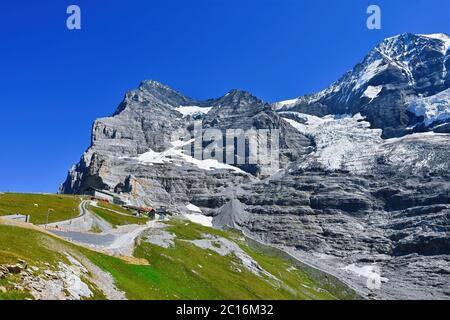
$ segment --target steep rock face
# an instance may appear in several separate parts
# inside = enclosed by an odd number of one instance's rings
[[[373,127],[383,129],[384,136],[389,138],[406,134],[409,120],[406,110],[410,101],[420,96],[431,96],[450,87],[450,76],[447,71],[450,66],[449,54],[450,38],[447,34],[423,35],[403,34],[385,40],[369,53],[365,59],[328,88],[318,93],[292,100],[277,103],[272,106],[276,109],[285,111],[290,110],[320,116],[331,114],[353,114],[360,113],[367,118]]]
[[[101,189],[111,189],[111,178],[105,177],[110,174],[110,169],[114,167],[118,157],[135,157],[151,149],[156,150],[164,150],[168,145],[172,132],[181,126],[183,121],[180,113],[175,111],[172,103],[189,100],[165,86],[153,81],[142,82],[138,90],[129,91],[113,116],[96,120],[93,126],[92,133],[91,146],[84,154],[79,163],[72,168],[66,181],[62,186],[61,191],[67,193],[84,193],[88,187],[97,187]],[[169,98],[162,98],[165,94],[169,94]]]
[[[279,130],[279,137],[280,159],[282,166],[286,165],[290,161],[296,160],[303,155],[311,152],[308,148],[311,144],[311,140],[283,120],[277,113],[273,111],[270,105],[253,96],[247,92],[237,90],[233,90],[213,103],[212,108],[205,116],[202,123],[204,129],[213,128],[221,129],[225,133],[226,129],[240,129],[245,131],[252,129]],[[224,140],[226,141],[226,137],[224,133]],[[255,169],[250,171],[255,172]]]
[[[189,194],[196,193],[192,200],[208,207],[206,203],[223,204],[227,197],[222,193],[223,189],[230,188],[241,183],[254,179],[246,171],[255,175],[263,173],[260,165],[256,164],[236,165],[243,170],[236,171],[230,166],[216,166],[213,171],[205,169],[212,163],[184,156],[175,145],[180,142],[174,134],[180,131],[189,132],[195,140],[193,129],[193,120],[201,121],[203,131],[212,128],[221,130],[226,143],[226,130],[236,128],[244,131],[252,129],[279,129],[281,165],[286,165],[289,161],[309,152],[310,140],[287,123],[267,104],[246,92],[237,90],[231,91],[222,98],[203,101],[196,101],[186,97],[164,85],[154,81],[144,81],[137,90],[129,91],[112,117],[97,119],[93,126],[91,146],[82,157],[79,163],[71,169],[61,189],[63,193],[84,193],[90,187],[130,194],[133,200],[154,205],[159,204],[173,204],[173,210],[178,212],[182,203],[189,203]],[[190,106],[204,112],[183,114],[185,105]],[[225,200],[214,200],[214,198],[225,197]],[[210,143],[203,139],[203,144]],[[174,167],[173,161],[178,162]]]
[[[245,230],[263,240],[287,249],[293,248],[293,253],[321,268],[350,281],[361,290],[368,292],[366,285],[367,279],[347,270],[353,265],[363,268],[377,267],[380,275],[385,278],[380,289],[372,292],[378,298],[447,298],[450,294],[448,286],[450,231],[448,220],[450,216],[450,164],[448,160],[450,153],[450,140],[448,135],[418,134],[400,139],[394,139],[377,146],[378,152],[374,155],[369,151],[369,157],[375,157],[364,170],[356,173],[343,169],[333,169],[317,162],[305,167],[304,163],[293,163],[289,168],[270,178],[243,187],[237,198],[251,217],[245,224]]]
[[[137,90],[134,90],[127,93],[123,101],[113,116],[96,120],[93,127],[92,142],[91,149],[102,151],[116,155],[135,156],[147,152],[149,148],[158,152],[167,148],[172,132],[183,125],[182,115],[173,108],[180,102],[185,103],[191,103],[192,101],[171,89],[154,81],[144,81]],[[166,93],[169,97],[164,97]]]

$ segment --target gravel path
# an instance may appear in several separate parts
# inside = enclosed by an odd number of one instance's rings
[[[134,250],[136,238],[143,232],[155,226],[155,221],[150,221],[145,225],[125,225],[114,228],[108,223],[89,211],[87,206],[93,202],[87,201],[83,201],[80,205],[80,216],[74,219],[54,224],[49,225],[49,232],[64,238],[70,241],[104,250],[112,254],[117,255],[132,256]],[[103,232],[99,234],[90,232],[95,225]]]

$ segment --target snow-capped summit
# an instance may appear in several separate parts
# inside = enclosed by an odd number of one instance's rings
[[[445,40],[443,41],[450,39],[450,36],[448,34],[444,33],[436,33],[434,34],[421,34],[418,36],[429,37],[427,38],[432,38],[440,40]]]
[[[423,34],[419,36],[439,40],[443,42],[444,43],[445,51],[446,51],[449,49],[450,45],[450,37],[448,34],[442,33],[438,33],[434,34]]]
[[[450,37],[444,34],[418,35],[407,33],[385,39],[370,52],[364,60],[326,89],[317,93],[295,99],[279,102],[272,105],[273,109],[280,111],[292,110],[319,116],[330,114],[355,114],[360,113],[367,118],[373,127],[382,129],[385,137],[403,136],[407,131],[409,119],[406,112],[409,102],[421,96],[425,97],[434,95],[450,87],[450,76],[447,71],[450,67],[449,51]]]

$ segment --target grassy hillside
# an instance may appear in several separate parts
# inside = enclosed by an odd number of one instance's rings
[[[80,197],[76,196],[61,195],[35,194],[0,193],[0,216],[15,214],[30,215],[31,222],[35,224],[42,224],[46,223],[47,213],[49,209],[54,209],[49,215],[49,223],[70,219],[80,214],[79,211]]]
[[[0,290],[0,300],[34,299],[29,289],[24,284],[24,272],[28,272],[30,277],[38,279],[44,279],[49,277],[45,273],[57,273],[60,263],[71,264],[66,255],[67,252],[78,257],[80,253],[79,248],[73,245],[48,234],[37,230],[7,225],[0,225],[0,242],[2,245],[0,248],[0,286],[7,291]],[[5,274],[1,267],[9,265],[15,265],[24,260],[27,266],[25,270],[16,274],[13,273]],[[101,299],[105,297],[93,284],[87,277],[82,280],[92,289],[94,295],[90,298]]]
[[[103,208],[108,209],[119,212],[124,214],[131,215],[132,215],[132,212],[118,205],[106,202],[103,202],[99,201],[97,205]]]
[[[40,230],[25,229],[21,226],[0,225],[0,272],[5,265],[26,262],[29,275],[35,281],[60,281],[52,278],[51,273],[60,273],[69,267],[88,270],[84,273],[80,273],[79,277],[92,293],[82,299],[105,299],[109,293],[103,288],[111,288],[98,279],[108,279],[101,272],[112,276],[116,289],[129,299],[328,299],[349,298],[348,291],[331,292],[324,289],[319,282],[312,279],[304,271],[293,267],[290,263],[275,256],[267,256],[248,247],[239,234],[211,229],[182,221],[175,220],[168,223],[161,231],[170,233],[174,239],[172,245],[167,247],[149,243],[147,239],[155,236],[151,233],[143,235],[135,249],[134,256],[126,259],[111,256],[75,245]],[[212,249],[202,248],[192,242],[205,238],[218,240],[225,239],[237,245],[252,257],[268,274],[256,274],[246,269],[241,260],[234,254],[220,255],[214,249],[219,249],[220,243],[214,243]],[[8,274],[3,279],[0,273],[0,287],[7,290],[0,290],[0,299],[16,299],[33,298],[23,274]],[[61,294],[69,294],[70,290],[64,286]]]
[[[114,227],[122,225],[133,224],[145,224],[148,220],[148,218],[142,217],[137,217],[126,214],[119,214],[115,212],[105,208],[101,208],[94,206],[89,206],[89,210],[97,215],[109,223]]]
[[[341,294],[324,291],[302,271],[294,268],[290,264],[275,257],[266,257],[246,246],[245,241],[237,234],[217,230],[196,224],[173,220],[166,229],[176,235],[174,247],[164,248],[143,242],[138,246],[135,252],[136,257],[143,258],[151,261],[158,273],[149,275],[149,284],[152,283],[153,291],[143,288],[137,292],[142,296],[138,298],[157,298],[162,292],[165,298],[198,299],[337,299]],[[230,240],[249,253],[260,266],[274,275],[276,279],[263,275],[257,275],[245,269],[234,254],[223,256],[209,249],[204,250],[186,241],[203,239],[205,235],[212,235]]]

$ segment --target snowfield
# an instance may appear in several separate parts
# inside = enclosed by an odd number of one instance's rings
[[[370,125],[359,113],[353,117],[349,116],[334,117],[336,116],[327,116],[322,118],[295,112],[281,112],[280,116],[291,114],[305,121],[305,125],[293,119],[284,119],[295,128],[302,133],[313,138],[316,145],[316,149],[314,153],[308,156],[301,166],[307,167],[317,162],[326,167],[332,170],[341,169],[346,169],[355,172],[365,171],[370,165],[370,161],[374,161],[372,156],[377,152],[378,146],[382,143],[381,130],[377,129],[370,129]]]
[[[275,110],[279,110],[285,107],[289,107],[294,106],[299,102],[299,99],[297,97],[296,99],[292,99],[283,101],[277,102],[273,104],[273,109]]]
[[[380,129],[370,129],[370,125],[359,113],[354,116],[326,116],[322,118],[296,112],[281,112],[280,114],[286,121],[303,134],[312,138],[316,145],[315,151],[307,156],[299,164],[301,168],[308,168],[318,163],[327,169],[334,170],[340,169],[349,171],[353,173],[365,173],[375,166],[377,159],[383,158],[391,165],[400,170],[411,170],[415,172],[419,170],[445,170],[449,163],[444,159],[437,159],[433,149],[445,144],[450,135],[430,132],[418,133],[398,138],[383,140]],[[288,116],[293,117],[298,120],[284,118]]]
[[[389,279],[381,276],[380,273],[380,268],[376,265],[365,265],[359,268],[356,264],[351,264],[341,269],[353,273],[359,276],[367,279],[366,283],[368,288],[375,289],[380,289],[382,281],[384,283],[389,281]]]
[[[433,96],[418,99],[413,101],[409,106],[407,110],[412,113],[419,117],[423,117],[423,121],[415,126],[424,125],[428,127],[434,123],[442,122],[450,119],[450,88]]]
[[[195,166],[203,170],[211,171],[212,170],[218,170],[220,169],[233,171],[239,173],[246,174],[245,172],[238,168],[218,161],[214,159],[207,159],[201,160],[194,158],[189,155],[185,154],[183,148],[187,145],[191,144],[194,140],[193,139],[185,142],[180,141],[176,141],[172,142],[172,147],[165,151],[159,153],[152,150],[150,150],[136,158],[140,163],[145,164],[151,165],[156,164],[173,163],[180,166],[184,164],[190,164]]]
[[[450,134],[440,134],[432,132],[426,132],[422,133],[417,133],[398,138],[389,139],[384,141],[380,148],[380,155],[382,155],[388,160],[391,165],[396,166],[400,170],[410,170],[412,173],[425,170],[432,171],[448,171],[450,165],[447,154],[449,150],[447,145],[450,140]],[[443,159],[437,156],[442,153]]]
[[[193,212],[200,213],[202,212],[200,208],[192,204],[188,204],[187,206],[186,204],[186,208],[190,211]]]
[[[188,116],[192,116],[198,114],[206,114],[213,108],[209,107],[189,106],[181,106],[175,109],[175,110],[181,113],[184,117]]]
[[[359,74],[357,78],[351,82],[355,82],[355,85],[353,90],[357,90],[364,86],[365,84],[377,75],[385,70],[390,66],[386,64],[385,65],[383,59],[379,59],[374,61],[365,67],[363,71]]]

